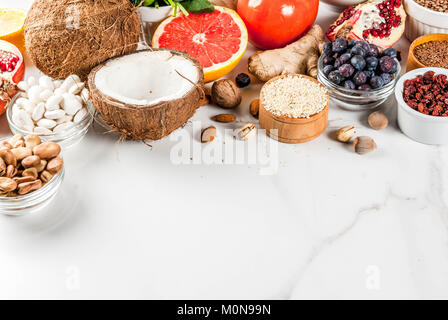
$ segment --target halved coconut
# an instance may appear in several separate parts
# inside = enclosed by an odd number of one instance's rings
[[[97,111],[108,125],[132,139],[137,140],[151,139],[156,140],[166,136],[184,124],[201,104],[204,94],[203,70],[200,64],[192,57],[179,51],[162,49],[149,49],[125,55],[111,59],[93,69],[89,75],[88,80],[91,100]]]

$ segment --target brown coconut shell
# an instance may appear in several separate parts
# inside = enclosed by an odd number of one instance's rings
[[[56,79],[63,79],[72,74],[78,74],[84,81],[92,68],[112,57],[135,51],[139,42],[140,24],[136,10],[128,0],[36,0],[29,11],[25,23],[25,39],[26,49],[33,63],[44,73]]]
[[[202,67],[198,61],[189,55],[180,51],[164,49],[148,49],[143,51],[155,51],[164,50],[169,51],[174,55],[182,56],[192,62],[198,69],[199,75],[199,79],[195,86],[186,94],[181,98],[167,101],[163,101],[157,104],[148,106],[138,106],[121,102],[101,92],[95,85],[95,77],[97,72],[107,61],[94,68],[88,76],[89,96],[92,103],[104,122],[113,129],[123,134],[133,140],[158,140],[168,135],[176,129],[182,126],[193,116],[195,112],[203,103],[205,96],[204,90],[203,71]]]

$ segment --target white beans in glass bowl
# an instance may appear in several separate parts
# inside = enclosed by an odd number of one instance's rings
[[[54,80],[47,76],[42,76],[38,79],[30,77],[25,81],[20,82],[18,86],[21,91],[13,98],[8,107],[6,113],[8,121],[11,131],[15,134],[19,133],[23,135],[34,134],[38,135],[48,141],[58,142],[62,148],[66,149],[81,141],[87,132],[93,120],[92,114],[94,109],[88,98],[88,92],[83,82],[81,82],[78,76],[74,75],[64,80]]]

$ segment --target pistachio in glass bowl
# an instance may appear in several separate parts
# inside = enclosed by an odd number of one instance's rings
[[[12,137],[6,138],[0,140],[0,213],[8,215],[23,215],[40,209],[50,203],[57,193],[64,177],[64,162],[60,155],[61,147],[55,142],[42,141],[38,136],[32,135],[24,136],[17,134]]]

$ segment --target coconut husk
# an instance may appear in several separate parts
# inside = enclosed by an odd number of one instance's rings
[[[168,135],[172,132],[186,123],[194,114],[197,108],[203,104],[205,97],[203,75],[203,69],[199,62],[187,54],[176,50],[158,49],[148,49],[142,51],[150,51],[165,50],[169,51],[174,55],[182,56],[191,61],[198,68],[199,76],[199,80],[195,85],[184,97],[177,99],[168,101],[164,101],[154,105],[146,106],[137,106],[130,104],[126,104],[102,93],[95,85],[95,76],[97,72],[107,61],[94,68],[88,76],[89,94],[92,103],[104,122],[114,130],[133,140],[158,140]],[[183,77],[180,73],[179,77]]]
[[[85,80],[92,68],[110,58],[135,51],[139,41],[140,25],[136,9],[131,4],[128,0],[36,0],[29,11],[25,23],[25,39],[26,49],[33,63],[44,73],[56,79],[63,79],[72,74],[76,74]]]

